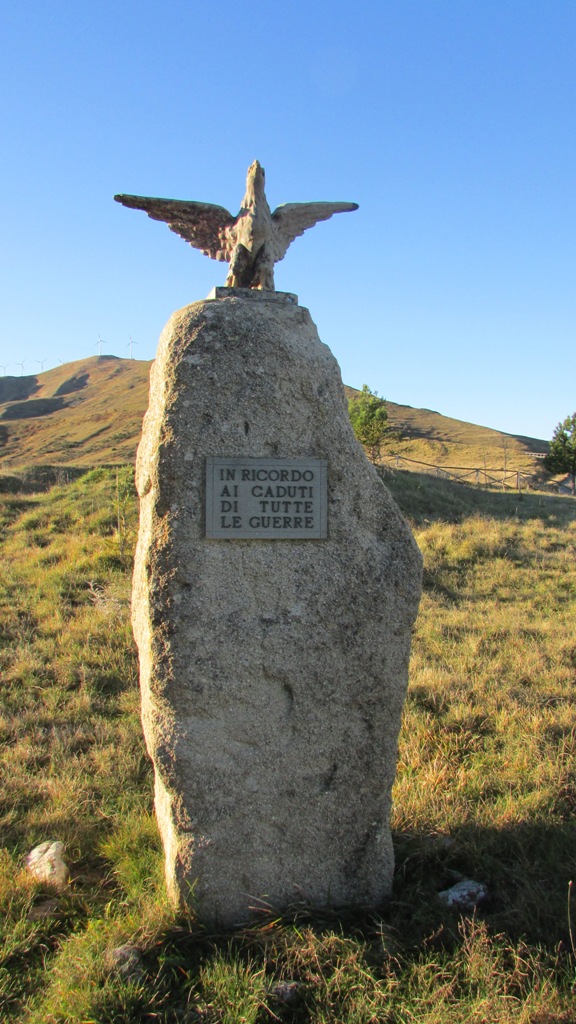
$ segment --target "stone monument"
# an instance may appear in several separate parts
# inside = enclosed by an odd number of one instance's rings
[[[282,248],[275,237],[277,211],[251,235],[246,229],[226,248],[229,260],[244,265],[243,287],[216,288],[209,298],[175,312],[163,332],[151,376],[150,402],[136,464],[141,513],[133,589],[133,627],[139,651],[144,733],[155,770],[156,811],[164,844],[168,889],[176,905],[191,904],[205,922],[227,927],[245,922],[265,904],[280,909],[297,900],[318,906],[381,903],[390,892],[393,869],[389,816],[399,728],[406,687],[411,630],[421,591],[421,558],[407,524],[352,433],[338,365],[295,296],[271,289],[271,261]],[[304,204],[315,217],[354,208],[352,204]],[[144,200],[169,204],[167,220],[174,228],[173,200]],[[303,210],[292,234],[304,230]]]

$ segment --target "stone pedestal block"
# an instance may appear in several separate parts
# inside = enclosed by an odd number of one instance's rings
[[[411,632],[421,588],[421,557],[406,522],[352,433],[338,367],[328,348],[321,343],[307,310],[291,302],[269,301],[265,292],[247,302],[239,293],[196,303],[175,313],[164,330],[151,378],[150,402],[136,464],[141,518],[134,577],[133,622],[140,658],[143,721],[147,745],[155,767],[157,816],[165,847],[168,887],[176,904],[192,903],[204,921],[228,927],[247,920],[262,900],[278,909],[300,899],[316,905],[380,904],[389,893],[394,865],[388,820],[401,714],[405,694]]]

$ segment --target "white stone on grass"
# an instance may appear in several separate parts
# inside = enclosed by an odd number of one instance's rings
[[[66,886],[69,876],[69,869],[63,858],[65,848],[63,843],[58,841],[53,842],[47,841],[34,848],[27,856],[25,862],[29,871],[37,880],[53,886],[60,891]]]
[[[488,890],[485,885],[476,881],[468,879],[464,879],[448,889],[438,893],[438,898],[448,906],[458,909],[470,911],[487,900]]]

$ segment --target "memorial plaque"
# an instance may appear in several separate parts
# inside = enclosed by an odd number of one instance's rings
[[[212,457],[206,459],[206,537],[214,539],[322,539],[327,537],[327,460],[311,458],[285,459],[242,457],[220,458]]]

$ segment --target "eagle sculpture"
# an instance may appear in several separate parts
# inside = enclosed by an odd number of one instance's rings
[[[223,207],[207,203],[117,194],[114,199],[125,206],[146,211],[151,218],[166,222],[171,229],[210,258],[231,264],[225,286],[269,290],[274,290],[274,264],[284,257],[292,241],[319,221],[328,219],[335,213],[355,211],[359,204],[342,202],[284,203],[271,212],[264,191],[265,173],[257,159],[248,169],[245,194],[239,213],[234,217]]]

